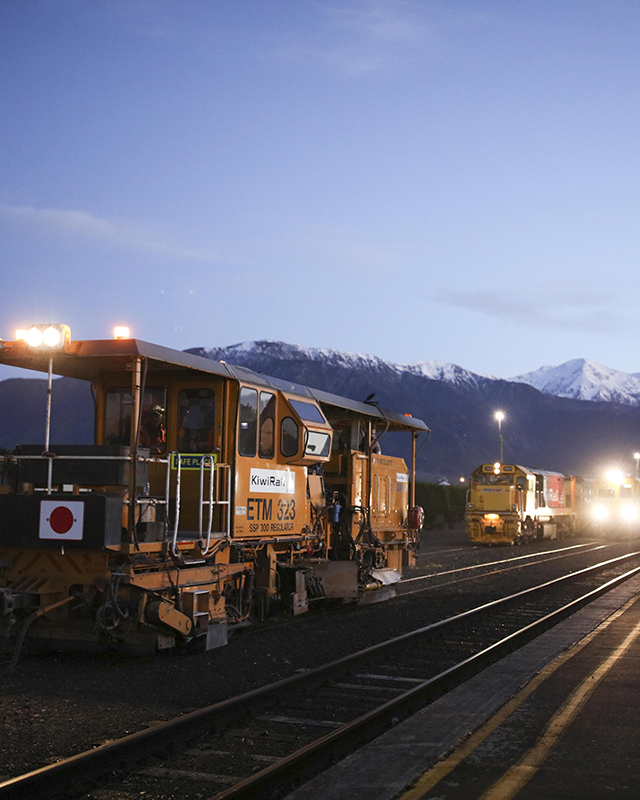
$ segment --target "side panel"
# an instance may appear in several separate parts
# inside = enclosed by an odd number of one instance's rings
[[[258,538],[266,536],[293,535],[301,533],[303,527],[309,524],[310,512],[307,497],[307,467],[289,466],[252,458],[238,457],[235,481],[235,515],[234,538]]]
[[[564,486],[565,480],[563,475],[548,475],[548,486],[546,494],[547,505],[551,508],[559,508],[563,507],[564,495]]]

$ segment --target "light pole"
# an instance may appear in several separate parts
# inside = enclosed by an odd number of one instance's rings
[[[636,479],[640,478],[639,477],[639,472],[640,456],[640,452],[635,452],[634,454],[634,458],[636,462]]]
[[[500,458],[500,464],[504,463],[503,462],[503,437],[501,431],[501,425],[506,415],[501,411],[497,411],[495,414],[495,419],[497,420],[499,428],[499,436]]]

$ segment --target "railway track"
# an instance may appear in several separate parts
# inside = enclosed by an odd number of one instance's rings
[[[326,664],[178,718],[0,784],[0,798],[70,797],[163,800],[170,797],[186,800],[281,797],[294,787],[488,665],[529,641],[597,596],[640,571],[640,553],[634,551],[496,600]],[[115,776],[128,776],[116,785],[104,783]],[[88,789],[93,784],[104,784],[100,789]]]
[[[444,585],[440,579],[449,578],[447,585],[458,582],[468,581],[477,578],[528,567],[534,567],[544,563],[590,553],[605,549],[610,545],[603,544],[579,544],[556,549],[533,552],[527,554],[437,571],[403,579],[398,585],[398,595],[412,594],[412,590],[407,587],[411,584],[430,582],[425,588],[439,587]],[[424,589],[414,589],[416,593]],[[448,576],[460,576],[452,579]]]

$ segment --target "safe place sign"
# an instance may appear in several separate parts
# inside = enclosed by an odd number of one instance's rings
[[[180,461],[181,470],[200,470],[203,459],[205,459],[204,464],[204,469],[210,469],[212,465],[212,461],[217,462],[217,454],[200,454],[196,453],[190,454],[178,454],[174,452],[171,455],[171,469],[176,471],[178,464],[178,457]]]

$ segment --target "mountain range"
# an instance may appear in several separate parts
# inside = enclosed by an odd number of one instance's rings
[[[435,360],[406,365],[392,364],[377,357],[262,340],[223,347],[191,348],[187,352],[241,366],[362,401],[373,393],[380,406],[423,419],[433,431],[428,442],[422,444],[417,463],[420,478],[428,480],[466,476],[479,464],[499,457],[498,429],[494,413],[499,409],[506,413],[502,428],[505,461],[574,474],[590,474],[612,465],[629,470],[634,469],[633,451],[640,448],[640,376],[618,372],[590,361],[579,359],[504,380]],[[44,407],[47,383],[42,380],[9,379],[0,382],[0,446],[8,448],[42,439],[39,409]],[[93,422],[93,405],[88,385],[65,378],[54,381],[52,428],[52,441],[76,443],[90,441]],[[407,436],[388,434],[382,442],[384,452],[407,455]],[[60,409],[72,410],[73,426],[64,423]]]
[[[291,361],[308,360],[316,363],[361,370],[378,369],[383,365],[392,369],[398,374],[407,373],[424,377],[431,380],[442,380],[457,386],[477,386],[487,380],[500,381],[497,377],[472,372],[456,365],[437,361],[426,361],[408,365],[392,364],[372,355],[351,354],[333,350],[304,347],[265,340],[256,342],[247,342],[219,348],[194,348],[187,351],[216,360],[222,360],[247,366],[249,361],[269,357],[277,350],[282,360]],[[640,374],[628,374],[585,359],[574,359],[557,366],[544,366],[534,371],[506,379],[510,382],[527,384],[546,394],[573,399],[640,405]]]

